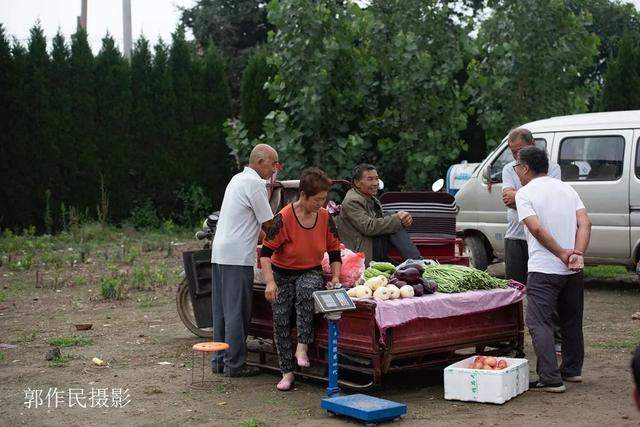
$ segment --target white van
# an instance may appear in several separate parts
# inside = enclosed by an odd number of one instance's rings
[[[562,180],[571,184],[579,194],[586,207],[592,223],[591,239],[585,261],[591,264],[619,264],[634,268],[640,257],[640,110],[631,111],[584,114],[556,117],[521,125],[531,131],[539,147],[546,149],[551,159],[560,165]],[[472,265],[484,270],[490,262],[504,260],[504,235],[506,228],[506,208],[502,202],[502,167],[513,159],[505,138],[475,170],[471,178],[455,196],[459,209],[457,224],[464,236],[466,249]]]

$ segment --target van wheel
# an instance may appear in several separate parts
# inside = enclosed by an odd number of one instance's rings
[[[464,251],[464,255],[469,257],[470,266],[480,270],[486,270],[488,266],[488,257],[485,246],[481,238],[477,236],[472,235],[464,237],[464,241],[465,248]]]

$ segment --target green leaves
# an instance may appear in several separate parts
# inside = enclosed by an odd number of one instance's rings
[[[494,13],[482,23],[478,36],[479,57],[469,64],[468,92],[474,95],[472,103],[476,110],[490,146],[496,144],[509,129],[525,122],[552,116],[576,113],[587,111],[590,100],[594,94],[594,86],[585,81],[581,74],[593,64],[598,51],[598,38],[587,30],[591,20],[590,15],[582,11],[574,12],[568,10],[564,0],[544,0],[523,2],[497,1],[492,3]]]
[[[375,2],[365,10],[350,1],[277,0],[268,5],[269,22],[278,30],[269,36],[269,62],[276,72],[266,85],[277,110],[264,121],[265,134],[256,141],[247,140],[238,122],[228,122],[227,142],[238,154],[256,142],[266,142],[276,147],[287,166],[282,176],[297,178],[305,167],[317,165],[336,178],[344,177],[357,163],[370,162],[378,165],[384,179],[393,188],[406,187],[425,189],[459,152],[462,145],[457,133],[465,126],[466,116],[462,93],[454,76],[462,69],[462,48],[454,28],[448,23],[452,13],[435,2],[387,0]],[[425,19],[415,19],[422,14]]]
[[[640,34],[633,32],[629,32],[624,35],[621,41],[617,55],[610,62],[606,73],[599,106],[602,111],[612,111],[640,109],[640,101],[637,94],[640,93]]]

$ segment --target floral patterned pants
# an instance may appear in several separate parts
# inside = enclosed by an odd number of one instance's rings
[[[276,301],[273,305],[273,318],[274,336],[281,372],[286,373],[293,372],[295,368],[291,338],[291,326],[292,312],[295,307],[296,316],[297,342],[303,344],[309,344],[313,342],[314,336],[314,307],[313,292],[324,289],[324,278],[319,270],[310,270],[298,275],[294,274],[281,274],[274,271],[274,276],[277,286],[277,296]]]

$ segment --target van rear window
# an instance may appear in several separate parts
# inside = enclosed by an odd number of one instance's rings
[[[623,136],[586,136],[584,137],[571,137],[563,139],[560,145],[560,150],[558,162],[561,168],[562,181],[612,181],[622,177],[625,142]]]

